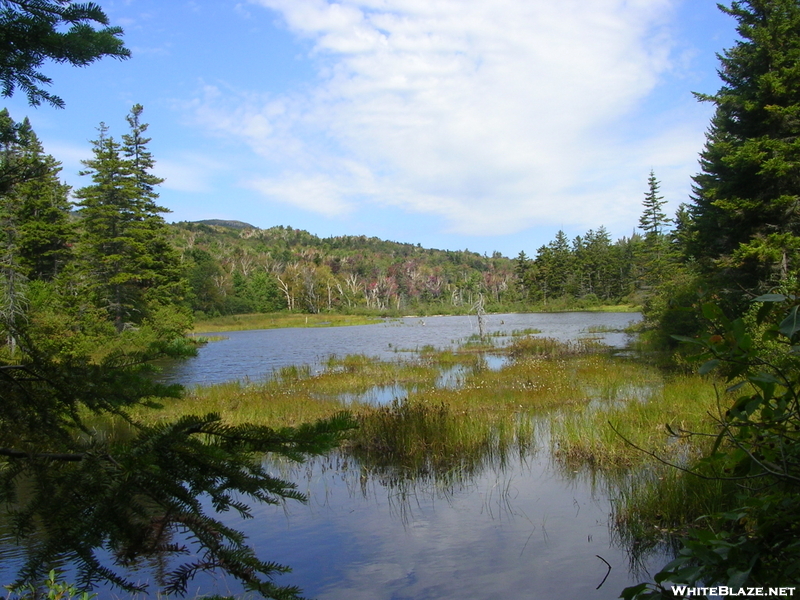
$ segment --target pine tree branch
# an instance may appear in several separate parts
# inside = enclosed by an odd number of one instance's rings
[[[63,461],[76,462],[84,460],[87,456],[85,453],[31,453],[19,450],[6,448],[0,448],[0,456],[5,456],[14,459],[28,459],[32,458]]]

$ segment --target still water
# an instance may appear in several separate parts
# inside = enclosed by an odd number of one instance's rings
[[[267,506],[256,508],[256,518],[243,524],[253,545],[263,551],[263,558],[287,563],[294,571],[278,579],[281,584],[300,585],[306,596],[322,600],[565,599],[616,599],[622,589],[647,577],[642,571],[631,573],[629,555],[615,543],[609,525],[610,493],[600,480],[559,468],[547,452],[546,427],[541,427],[531,448],[524,453],[487,460],[482,469],[467,479],[451,482],[417,480],[411,482],[368,471],[336,454],[290,471],[275,464],[275,472],[296,481],[309,497],[308,505],[290,503],[282,510]],[[388,360],[406,357],[426,346],[448,349],[480,332],[477,317],[457,316],[396,319],[377,325],[331,328],[229,332],[226,339],[205,345],[196,358],[173,367],[164,376],[187,385],[212,383],[232,379],[262,380],[276,370],[289,365],[308,365],[317,372],[331,355],[362,354]],[[560,340],[595,339],[621,350],[631,338],[621,330],[642,318],[637,314],[611,313],[493,314],[485,317],[485,333],[498,335],[533,329]],[[216,581],[213,587],[218,592],[237,591],[229,582]],[[662,555],[650,558],[657,568],[665,563]],[[197,589],[208,593],[209,581],[202,581]],[[439,385],[453,385],[445,378]]]
[[[317,371],[323,362],[332,355],[341,356],[361,354],[386,360],[392,360],[429,346],[441,349],[455,346],[479,332],[478,319],[473,316],[441,316],[435,317],[394,319],[378,324],[361,326],[238,331],[216,334],[228,338],[202,346],[197,357],[168,366],[163,373],[163,379],[187,385],[210,384],[236,379],[256,381],[267,377],[276,370],[290,365],[308,365]],[[595,338],[612,347],[623,348],[629,338],[622,330],[628,325],[641,319],[640,313],[602,313],[572,312],[487,315],[484,319],[485,333],[494,335],[532,329],[540,331],[540,336],[573,341],[583,337]]]
[[[294,572],[278,577],[276,584],[301,586],[306,597],[322,600],[530,600],[609,600],[618,597],[621,590],[648,577],[643,571],[631,572],[629,555],[614,541],[609,522],[611,495],[601,478],[560,468],[548,453],[546,423],[536,423],[531,446],[508,454],[488,457],[474,473],[449,479],[433,475],[404,479],[402,474],[374,471],[337,452],[302,465],[269,464],[276,475],[294,480],[310,499],[306,505],[291,501],[283,507],[256,506],[252,521],[230,520],[231,525],[243,529],[261,557],[291,566]],[[306,364],[318,371],[330,355],[362,354],[391,360],[427,346],[450,347],[479,331],[475,317],[410,318],[357,327],[230,332],[225,340],[203,346],[197,357],[168,368],[163,377],[186,385],[205,384],[234,379],[257,380],[284,366]],[[612,347],[623,348],[627,338],[620,330],[640,316],[635,314],[562,313],[486,316],[487,333],[537,329],[542,335],[570,341],[584,336],[599,337]],[[204,575],[193,582],[187,597],[241,592],[235,581]],[[667,561],[664,556],[653,556],[650,565],[656,570]],[[100,598],[126,597],[107,589],[100,590]],[[152,577],[145,571],[137,576],[146,581]]]

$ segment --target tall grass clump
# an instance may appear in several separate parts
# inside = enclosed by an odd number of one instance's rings
[[[563,412],[550,422],[550,444],[555,463],[567,472],[583,471],[602,475],[599,480],[613,500],[612,527],[618,541],[629,550],[633,563],[655,548],[669,549],[703,516],[731,509],[738,489],[734,481],[717,479],[699,460],[711,447],[714,441],[720,404],[725,402],[706,378],[694,375],[661,375],[661,380],[631,380],[629,385],[601,398],[580,412]],[[643,376],[648,369],[637,366]]]
[[[511,450],[521,444],[530,445],[533,431],[529,423],[513,424],[500,421],[493,422],[474,414],[456,414],[448,404],[406,400],[396,400],[390,405],[363,412],[358,417],[359,426],[347,444],[347,451],[368,470],[390,485],[397,485],[404,481],[431,481],[450,485],[467,478],[483,469],[488,463],[505,464]]]
[[[615,393],[602,396],[588,409],[579,413],[566,413],[553,420],[551,427],[551,440],[554,457],[569,468],[585,466],[604,469],[627,468],[651,459],[645,451],[657,454],[666,460],[685,462],[691,457],[697,455],[705,442],[703,438],[672,436],[670,431],[712,432],[714,425],[712,416],[717,410],[717,395],[707,380],[698,376],[677,376],[665,377],[659,382],[652,379],[655,371],[639,367],[640,375],[639,380],[631,379]]]
[[[605,347],[591,340],[563,341],[551,338],[529,336],[515,338],[504,348],[504,352],[516,357],[527,356],[556,357],[576,356],[600,350]]]
[[[468,458],[484,454],[491,441],[491,428],[485,420],[472,419],[463,415],[456,419],[449,406],[443,403],[433,404],[403,400],[394,400],[391,405],[377,408],[358,417],[359,428],[351,441],[351,448],[355,455],[377,466],[393,465],[412,472],[437,471],[462,465]]]
[[[735,499],[738,488],[735,482],[712,477],[713,473],[699,465],[694,465],[693,471],[700,475],[688,473],[662,464],[652,464],[629,474],[614,486],[614,498],[611,517],[615,539],[629,550],[634,558],[659,545],[670,545],[676,536],[683,536],[705,516],[729,510],[735,505]]]

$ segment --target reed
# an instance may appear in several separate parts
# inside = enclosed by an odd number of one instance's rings
[[[628,372],[621,378],[617,374],[596,391],[595,401],[588,410],[562,414],[551,422],[551,440],[553,455],[570,469],[583,465],[610,469],[637,465],[651,458],[641,449],[657,454],[667,460],[679,461],[683,464],[702,449],[703,443],[699,437],[674,437],[669,430],[676,431],[712,432],[715,428],[712,416],[717,410],[717,396],[706,379],[696,376],[664,376],[654,369],[638,365],[633,369],[625,369],[618,364],[615,368]]]
[[[408,489],[408,482],[416,484],[431,482],[437,485],[452,486],[467,480],[491,464],[499,469],[509,459],[513,451],[521,446],[528,448],[532,445],[534,431],[528,419],[515,423],[502,419],[492,419],[481,413],[456,414],[448,404],[404,399],[359,415],[359,427],[346,446],[345,451],[360,463],[363,469],[391,488]]]
[[[566,342],[555,339],[530,336],[516,337],[502,351],[516,357],[528,356],[557,357],[574,356],[602,350],[603,346],[591,340],[581,340]]]
[[[660,464],[655,464],[631,473],[615,485],[611,519],[617,540],[631,550],[643,552],[678,536],[685,536],[688,530],[703,516],[722,512],[732,508],[736,504],[737,492],[741,491],[733,482],[715,478],[707,478],[691,474]],[[703,475],[712,475],[700,465],[697,472]]]

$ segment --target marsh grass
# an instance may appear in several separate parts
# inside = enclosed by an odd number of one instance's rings
[[[622,313],[626,313],[641,312],[642,308],[642,305],[624,304],[620,304],[616,305],[602,305],[590,307],[583,309],[586,312],[599,312]]]
[[[433,483],[438,487],[458,485],[481,472],[490,464],[495,468],[502,469],[511,456],[519,452],[520,448],[531,449],[534,441],[534,429],[530,420],[509,421],[504,419],[488,419],[483,415],[472,413],[455,415],[451,407],[443,403],[438,404],[406,399],[359,415],[359,428],[346,446],[347,453],[358,461],[364,469],[390,488],[408,489],[408,483],[420,484]]]
[[[339,451],[340,459],[359,465],[361,475],[413,496],[414,486],[432,483],[440,487],[460,485],[490,466],[500,469],[510,458],[528,456],[536,447],[546,443],[555,465],[566,474],[585,473],[594,478],[614,501],[612,520],[620,541],[634,549],[656,546],[687,522],[718,507],[727,492],[718,485],[689,480],[654,461],[640,448],[685,466],[702,452],[706,438],[675,438],[667,429],[712,432],[718,402],[712,385],[702,377],[670,374],[640,362],[613,357],[591,342],[564,342],[522,334],[501,348],[482,342],[479,350],[473,344],[442,351],[427,347],[412,358],[383,361],[363,355],[329,357],[318,374],[303,366],[286,367],[262,382],[232,382],[188,390],[182,399],[164,401],[159,409],[136,409],[134,417],[151,423],[191,414],[217,413],[229,424],[249,422],[280,428],[329,417],[347,408],[360,424]],[[376,406],[357,398],[378,387],[390,387],[398,393],[392,404]],[[495,371],[486,367],[486,352],[507,357],[508,361]],[[108,435],[126,435],[126,425],[120,422],[106,423]],[[442,374],[456,371],[457,385],[442,384]]]
[[[541,333],[541,330],[533,328],[526,328],[524,329],[514,330],[509,334],[513,338],[517,338],[530,335],[539,334]],[[502,336],[507,335],[498,331],[498,335]]]
[[[602,350],[604,346],[592,340],[585,339],[567,342],[551,338],[526,335],[513,339],[502,351],[516,357],[532,355],[546,357],[555,357],[576,356]]]
[[[644,552],[679,536],[685,536],[689,528],[703,516],[721,512],[732,508],[736,501],[737,492],[741,491],[732,481],[696,476],[662,464],[654,464],[630,474],[615,485],[615,501],[612,506],[612,522],[617,541],[635,551]],[[712,475],[700,468],[699,473],[703,475]]]
[[[227,336],[221,335],[217,335],[199,336],[191,333],[188,337],[192,340],[199,345],[203,345],[211,342],[222,341],[230,338]]]
[[[596,389],[595,401],[588,410],[562,414],[551,422],[551,439],[553,456],[570,468],[585,465],[607,469],[626,468],[651,460],[641,449],[655,453],[667,460],[679,461],[684,464],[701,449],[702,443],[699,438],[677,438],[669,434],[669,428],[676,432],[682,431],[710,432],[714,430],[713,414],[717,411],[717,397],[713,388],[705,379],[695,376],[664,376],[655,369],[633,363],[618,362],[613,365],[615,373]]]
[[[656,549],[667,550],[699,518],[731,508],[738,491],[733,482],[713,479],[698,460],[710,450],[716,429],[715,415],[719,414],[720,398],[708,379],[697,376],[669,375],[641,364],[631,363],[634,372],[617,362],[616,369],[624,371],[621,386],[617,375],[597,392],[596,398],[585,410],[571,412],[563,411],[550,421],[549,436],[553,461],[565,472],[581,472],[600,473],[605,492],[612,498],[612,530],[618,542],[628,549],[633,566],[646,554]],[[683,432],[693,432],[699,435],[687,435]]]
[[[327,314],[268,313],[268,314],[258,313],[254,314],[247,314],[224,316],[200,320],[195,323],[193,332],[204,333],[260,329],[312,327],[326,327],[374,324],[384,321],[378,317],[359,315]]]
[[[594,325],[586,328],[585,332],[591,334],[607,333],[618,332],[623,332],[624,329],[617,328],[601,325]]]

